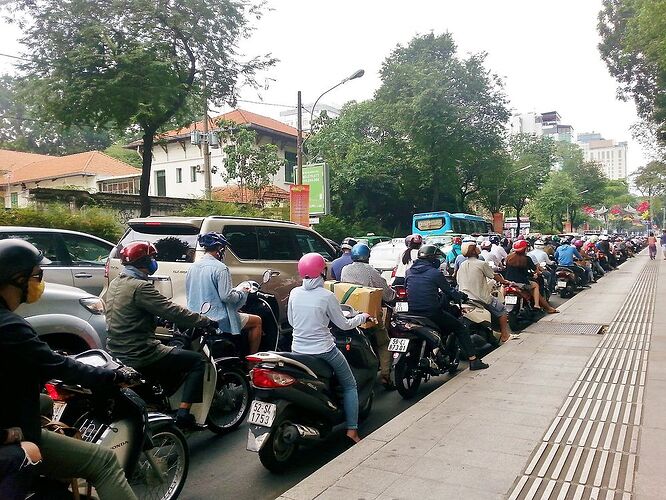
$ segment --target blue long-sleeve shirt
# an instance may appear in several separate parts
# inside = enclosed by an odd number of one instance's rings
[[[582,257],[576,248],[568,244],[565,244],[558,247],[555,253],[555,259],[559,265],[564,266],[571,266],[575,265],[574,259],[582,260]]]

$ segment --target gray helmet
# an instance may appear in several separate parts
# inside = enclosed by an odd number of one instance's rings
[[[419,250],[417,255],[418,259],[422,259],[426,260],[433,261],[442,257],[442,252],[437,246],[433,245],[423,245]]]

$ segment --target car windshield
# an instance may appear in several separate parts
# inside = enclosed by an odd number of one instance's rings
[[[128,244],[135,241],[147,241],[151,243],[156,247],[158,254],[156,260],[164,262],[194,262],[197,239],[199,232],[199,228],[192,226],[159,224],[148,224],[132,225],[123,237],[112,253],[111,257],[117,257],[118,251]]]

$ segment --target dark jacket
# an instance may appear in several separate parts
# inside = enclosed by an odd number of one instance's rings
[[[456,290],[451,287],[442,273],[431,262],[418,258],[407,272],[406,277],[406,285],[409,311],[411,312],[429,315],[441,310],[442,306],[446,306],[450,300],[458,301],[462,299],[462,295]],[[444,296],[440,298],[439,291],[443,292]]]
[[[87,387],[99,389],[111,388],[115,375],[113,371],[89,366],[53,352],[47,344],[40,339],[28,322],[8,309],[4,301],[0,298],[0,393],[3,401],[0,405],[0,428],[4,429],[14,427],[22,428],[25,439],[39,443],[41,431],[40,412],[40,393],[43,383],[51,379],[58,379],[67,383],[80,384]]]

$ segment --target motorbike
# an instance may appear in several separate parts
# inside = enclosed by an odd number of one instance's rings
[[[476,353],[480,358],[492,351],[500,345],[498,337],[494,333],[492,316],[482,303],[470,298],[467,302],[457,304],[460,314],[459,318],[468,329],[473,343],[476,349]]]
[[[328,438],[331,434],[345,429],[345,418],[342,400],[342,391],[329,364],[316,356],[289,352],[262,352],[246,357],[253,365],[250,375],[255,394],[247,420],[249,425],[247,449],[258,453],[261,462],[270,472],[279,473],[288,470],[300,446],[320,442]],[[345,332],[333,326],[332,331],[336,344],[348,361],[357,383],[360,409],[359,417],[362,421],[370,414],[374,400],[374,389],[379,363],[370,342],[360,328]],[[343,311],[348,318],[358,314],[350,306],[342,305]]]
[[[559,266],[556,270],[556,275],[557,279],[556,284],[556,291],[561,298],[573,297],[578,290],[579,289],[578,282],[576,275],[571,269]]]
[[[504,287],[504,305],[508,312],[508,317],[509,325],[513,331],[522,330],[538,319],[538,314],[534,309],[533,297],[530,293],[524,290],[517,284],[513,283]]]
[[[53,381],[46,384],[47,393],[54,402],[53,419],[79,429],[83,440],[108,448],[114,451],[132,488],[139,499],[147,498],[165,500],[177,499],[185,483],[189,467],[189,448],[183,433],[177,428],[172,418],[162,413],[148,411],[146,403],[130,388],[118,388],[102,395],[81,387]],[[93,366],[114,370],[122,366],[103,350],[90,350],[74,356],[77,361]]]

